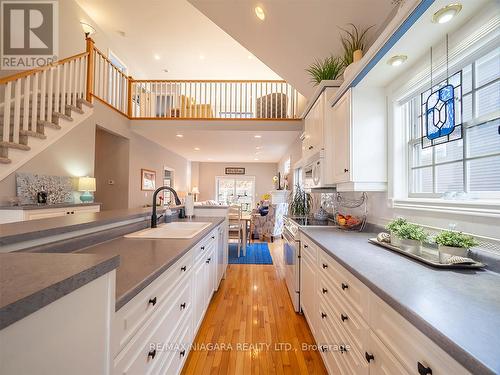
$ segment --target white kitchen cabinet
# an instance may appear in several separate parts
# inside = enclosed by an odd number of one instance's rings
[[[316,245],[305,235],[301,235],[302,250],[301,267],[301,305],[325,364],[330,374],[380,375],[409,374],[426,373],[436,375],[452,374],[463,375],[470,373],[415,327],[383,301],[350,272],[325,251]],[[332,350],[331,343],[339,345],[349,344],[348,351]],[[315,289],[317,293],[310,293]]]
[[[62,207],[50,208],[50,206],[42,208],[29,210],[17,209],[0,209],[0,224],[5,223],[41,219],[67,216],[71,216],[83,213],[96,212],[100,211],[100,204],[90,205],[84,204],[86,205],[78,205],[67,207]]]
[[[327,126],[332,132],[332,138],[333,146],[332,150],[326,152],[326,160],[327,168],[332,168],[332,183],[337,185],[337,191],[384,191],[387,187],[387,161],[386,106],[385,93],[380,89],[355,87],[348,90],[335,104],[332,109]]]
[[[217,271],[217,278],[215,288],[215,290],[218,290],[220,282],[224,277],[227,264],[228,260],[227,237],[228,237],[227,232],[227,228],[224,224],[218,227],[217,236],[217,255],[216,259],[217,259],[216,265]]]

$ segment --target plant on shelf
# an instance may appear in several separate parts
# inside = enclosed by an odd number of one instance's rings
[[[346,67],[362,58],[365,47],[366,40],[367,34],[370,29],[374,27],[374,25],[368,27],[364,29],[359,29],[353,24],[351,23],[347,25],[351,28],[350,30],[342,28],[339,28],[346,34],[342,35],[341,33],[341,41],[344,51],[342,59],[345,68]]]
[[[438,245],[438,249],[440,253],[444,253],[452,255],[466,256],[469,249],[473,247],[478,245],[478,243],[473,236],[465,234],[461,232],[449,231],[442,231],[435,237],[435,241]]]
[[[342,58],[334,56],[329,56],[322,60],[317,58],[314,63],[309,66],[306,70],[309,74],[312,82],[316,87],[319,83],[324,80],[333,80],[337,79],[341,77],[343,72],[344,66]]]
[[[391,244],[401,248],[411,253],[420,254],[422,242],[427,240],[428,236],[424,229],[418,225],[407,222],[403,223],[402,224],[402,220],[400,225],[396,227],[391,232]]]
[[[308,216],[310,212],[312,204],[312,198],[311,194],[306,192],[297,184],[294,191],[290,196],[289,201],[289,216],[300,217]]]

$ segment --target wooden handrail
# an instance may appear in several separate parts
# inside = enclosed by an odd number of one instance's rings
[[[57,66],[65,63],[88,55],[88,52],[84,52],[79,54],[59,60],[58,61],[44,66],[29,70],[20,72],[6,77],[0,78],[0,84],[5,84],[11,81],[17,80],[17,79],[26,77],[34,74]]]
[[[132,82],[137,83],[276,83],[283,84],[288,83],[284,80],[204,80],[200,79],[192,80],[180,80],[158,79],[153,79],[149,80],[145,79],[138,80],[132,79]]]

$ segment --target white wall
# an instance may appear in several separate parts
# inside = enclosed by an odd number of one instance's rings
[[[199,200],[216,200],[216,176],[225,176],[225,167],[242,167],[246,169],[246,173],[245,176],[255,176],[256,185],[255,198],[255,202],[261,199],[262,195],[274,189],[274,185],[272,179],[277,173],[277,163],[233,163],[229,162],[225,163],[211,163],[199,162],[199,187],[200,193]]]
[[[289,157],[291,162],[290,170],[288,178],[288,184],[290,191],[295,184],[294,177],[294,165],[301,159],[302,155],[302,143],[299,136],[289,147],[278,163],[278,171],[281,172],[281,175],[284,176],[284,164]]]

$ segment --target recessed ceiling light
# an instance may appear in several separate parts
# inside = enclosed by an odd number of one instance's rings
[[[432,18],[432,22],[442,24],[448,22],[460,12],[462,8],[462,5],[458,3],[453,3],[455,4],[450,4],[440,9],[436,12],[434,14]]]
[[[205,60],[205,56],[204,55],[200,55],[199,58],[201,60]]]
[[[183,134],[176,134],[176,137],[181,138],[183,138]]]
[[[166,68],[162,70],[164,73],[168,73],[169,72],[168,69],[166,69]]]
[[[263,136],[259,135],[254,135],[254,138],[260,138]]]
[[[262,146],[256,146],[257,151],[258,150],[262,149]]]
[[[254,158],[254,161],[258,161],[259,159],[258,158]]]
[[[246,56],[249,58],[247,59],[251,59],[250,60],[255,58],[253,57],[255,56],[251,55]]]
[[[387,64],[392,65],[390,66],[396,67],[401,65],[406,62],[407,58],[407,56],[405,55],[398,55],[391,57],[387,62]]]
[[[213,159],[211,158],[207,158],[208,161],[213,161]]]
[[[200,151],[200,148],[199,147],[195,147],[194,150],[196,151]]]
[[[255,13],[258,18],[263,21],[264,20],[266,16],[263,8],[259,6],[256,6],[255,9]]]
[[[154,59],[156,60],[160,60],[160,56],[158,54],[154,54]]]

